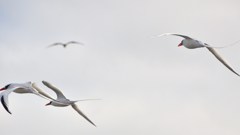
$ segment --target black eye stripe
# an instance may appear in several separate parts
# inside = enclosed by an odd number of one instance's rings
[[[5,86],[5,89],[9,89],[7,88],[11,85],[9,84]]]

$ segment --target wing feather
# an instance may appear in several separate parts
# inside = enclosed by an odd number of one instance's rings
[[[40,96],[41,95],[41,98],[42,96],[47,97],[48,99],[55,100],[56,100],[44,92],[39,87],[37,87],[37,85],[35,83],[32,84],[32,86],[38,93],[37,95],[39,95]],[[39,94],[41,94],[39,95]]]
[[[46,81],[42,81],[43,84],[54,91],[55,92],[57,96],[57,100],[62,99],[66,99],[66,98],[62,92],[57,88],[48,82]]]
[[[240,76],[236,71],[234,71],[232,67],[230,67],[228,63],[218,54],[216,50],[210,47],[206,47],[217,59],[231,71],[237,75]]]
[[[10,93],[5,94],[7,95],[1,95],[1,102],[6,111],[10,114],[12,114],[8,107],[8,94]]]
[[[182,37],[186,39],[194,39],[190,37],[185,35],[174,33],[165,33],[157,36],[159,37],[169,35],[178,36]]]
[[[76,111],[89,122],[93,125],[96,126],[83,112],[79,109],[77,105],[73,103],[72,105],[71,105],[74,110]]]

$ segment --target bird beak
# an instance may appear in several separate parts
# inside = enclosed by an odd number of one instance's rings
[[[183,45],[182,42],[177,46],[179,47]]]
[[[1,88],[0,91],[5,90],[5,88]]]
[[[46,106],[47,106],[51,104],[51,102],[50,102],[45,105]]]

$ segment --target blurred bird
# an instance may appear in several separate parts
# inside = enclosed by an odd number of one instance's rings
[[[0,95],[1,102],[3,106],[8,113],[12,114],[9,109],[8,106],[8,95],[12,92],[18,93],[20,94],[31,93],[39,96],[46,99],[45,95],[47,95],[43,92],[39,92],[31,86],[34,84],[30,82],[25,82],[27,83],[13,83],[9,84],[4,87],[0,89],[0,91],[3,91]]]
[[[65,49],[68,45],[72,44],[81,45],[85,45],[83,43],[75,41],[68,41],[70,42],[62,43],[60,42],[54,43],[48,46],[47,48],[60,45],[64,47]]]
[[[159,37],[163,36],[168,35],[178,36],[184,38],[178,46],[178,47],[183,46],[189,49],[193,49],[197,48],[206,47],[217,59],[231,71],[237,75],[240,76],[237,72],[232,69],[234,68],[231,68],[227,62],[220,56],[214,48],[218,48],[218,47],[213,47],[207,44],[200,41],[194,39],[188,36],[174,33],[166,33],[164,34],[158,35]],[[220,47],[219,48],[223,48],[224,47]]]
[[[57,99],[54,99],[49,96],[47,97],[53,100],[51,101],[50,102],[46,104],[47,105],[45,106],[50,105],[58,107],[65,107],[71,105],[74,110],[76,111],[89,122],[93,125],[96,126],[85,114],[81,111],[75,103],[79,101],[95,100],[99,100],[97,99],[92,99],[76,100],[74,101],[67,99],[59,89],[55,87],[51,84],[49,82],[43,81],[42,82],[43,84],[54,91],[56,93],[57,97]],[[36,89],[36,90],[41,92],[42,90],[35,85],[32,86]]]

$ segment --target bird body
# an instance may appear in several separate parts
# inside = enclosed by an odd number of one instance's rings
[[[194,49],[198,48],[205,47],[203,42],[197,40],[191,39],[185,39],[182,41],[182,45],[187,48],[190,49]]]

